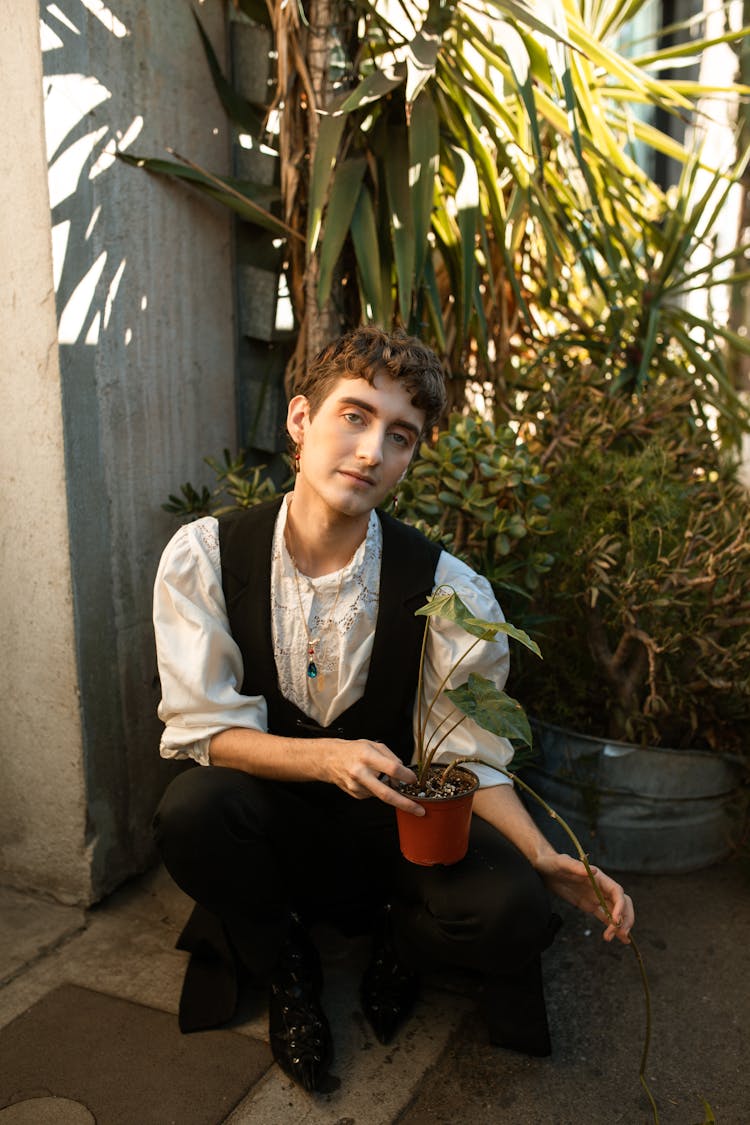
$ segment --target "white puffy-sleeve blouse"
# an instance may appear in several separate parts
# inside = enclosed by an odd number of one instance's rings
[[[159,750],[165,758],[192,758],[204,765],[208,763],[211,736],[232,726],[267,731],[267,709],[264,697],[241,695],[244,673],[242,655],[229,630],[222,583],[217,519],[207,517],[179,528],[162,555],[154,590],[154,622],[162,698],[157,711],[165,726]],[[344,570],[312,579],[296,571],[284,541],[287,504],[283,503],[276,522],[271,559],[271,610],[273,647],[282,694],[322,726],[327,726],[364,694],[378,611],[382,532],[376,513],[372,512],[366,537]],[[487,580],[444,550],[437,564],[434,586],[451,586],[476,616],[497,622],[504,619]],[[451,665],[472,641],[464,631],[444,618],[431,619],[425,662],[425,696],[429,701]],[[469,756],[506,767],[512,756],[512,746],[465,718],[440,748],[436,761]],[[446,687],[457,687],[474,671],[503,687],[509,670],[508,640],[500,633],[496,642],[480,642],[450,678]],[[444,696],[430,715],[428,733],[452,713],[454,721],[459,715]],[[504,775],[485,765],[473,766],[483,786],[508,782]],[[315,659],[319,674],[312,680],[307,674],[309,637],[316,638]]]

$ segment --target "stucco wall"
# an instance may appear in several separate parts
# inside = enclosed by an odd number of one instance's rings
[[[21,868],[19,848],[8,858],[6,878],[65,896],[96,898],[149,861],[151,812],[173,767],[158,761],[157,682],[150,619],[151,587],[161,548],[177,526],[160,505],[182,481],[209,478],[201,457],[235,441],[235,395],[231,281],[231,227],[228,214],[183,188],[112,159],[116,143],[140,155],[165,156],[166,144],[219,172],[228,168],[229,146],[225,118],[214,95],[188,0],[122,0],[107,6],[88,0],[59,0],[55,6],[41,5],[44,85],[51,213],[36,215],[42,241],[52,239],[59,328],[59,364],[68,505],[70,572],[75,630],[56,663],[80,690],[78,808],[85,792],[85,823],[73,850],[90,860],[89,889],[81,896],[79,875],[70,870],[70,887],[49,883],[45,863]],[[198,10],[221,58],[224,53],[224,12],[221,0],[207,0]],[[32,789],[39,750],[25,739],[19,747],[16,789]],[[29,829],[45,862],[55,844],[43,813]],[[32,441],[38,417],[32,404],[17,433],[18,446]],[[20,111],[15,153],[29,150],[28,111]],[[55,505],[64,526],[59,437]],[[25,167],[26,179],[44,185],[36,130],[37,168]],[[24,670],[36,684],[45,683],[39,658]],[[18,726],[35,707],[33,695],[24,697]],[[58,791],[58,805],[72,807],[72,786]],[[38,25],[36,73],[30,84],[39,103]],[[27,522],[20,499],[15,525]],[[36,341],[37,363],[48,355]],[[30,68],[28,55],[18,59],[19,68]],[[39,581],[46,581],[48,561],[45,557]],[[40,496],[39,506],[48,511],[50,499]],[[48,255],[45,294],[51,289]],[[7,22],[21,22],[16,10]]]
[[[0,880],[23,886],[41,887],[62,897],[86,898],[89,882],[85,837],[85,804],[68,543],[61,408],[43,124],[38,21],[33,5],[15,6],[2,0],[0,19],[4,101],[0,187],[0,303],[3,347],[0,351],[0,502],[2,506],[0,566],[0,636],[2,640],[3,721],[0,725]]]

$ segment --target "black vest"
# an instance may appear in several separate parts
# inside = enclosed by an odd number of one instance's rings
[[[272,644],[270,588],[271,556],[274,528],[281,498],[249,509],[237,509],[219,518],[222,582],[231,632],[240,649],[244,663],[243,695],[263,695],[268,705],[268,728],[271,733],[295,737],[322,737],[365,738],[381,741],[408,764],[413,752],[412,719],[420,652],[426,619],[414,615],[434,588],[434,576],[441,549],[412,528],[380,511],[383,544],[378,615],[372,653],[364,695],[324,729],[280,694]]]

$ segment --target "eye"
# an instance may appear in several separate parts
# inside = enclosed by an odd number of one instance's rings
[[[392,442],[398,446],[406,449],[411,447],[413,443],[413,439],[411,435],[407,435],[400,431],[391,431],[388,435]]]
[[[342,416],[344,420],[353,425],[357,425],[362,423],[363,421],[362,415],[358,413],[349,411],[343,414]]]

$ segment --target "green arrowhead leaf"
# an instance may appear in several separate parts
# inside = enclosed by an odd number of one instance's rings
[[[533,743],[529,722],[521,705],[485,677],[471,673],[466,683],[455,689],[447,690],[445,694],[456,707],[490,733],[502,737],[519,740],[529,746]]]
[[[537,644],[530,638],[526,632],[510,623],[484,620],[473,615],[453,589],[449,587],[442,587],[434,592],[424,605],[416,611],[416,615],[427,616],[441,616],[457,624],[471,635],[490,641],[495,640],[498,634],[506,635],[517,641],[541,658],[541,653]]]
[[[508,622],[486,622],[481,619],[468,617],[466,623],[480,627],[484,627],[492,630],[494,634],[500,633],[506,635],[522,644],[541,659],[541,652],[538,645],[528,635],[525,631],[515,626]]]
[[[425,604],[416,611],[416,615],[429,617],[434,616],[441,616],[457,624],[470,634],[479,637],[484,637],[489,632],[485,639],[493,639],[492,629],[495,623],[483,622],[474,617],[453,589],[449,587],[440,587],[430,596]]]

